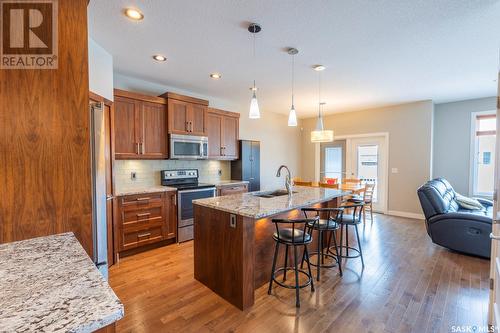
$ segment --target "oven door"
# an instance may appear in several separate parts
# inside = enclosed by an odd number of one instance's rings
[[[197,189],[187,190],[178,190],[178,242],[181,242],[193,239],[193,222],[194,212],[193,205],[192,201],[198,199],[213,197],[215,197],[216,190],[214,186],[210,188]]]
[[[170,158],[175,159],[208,159],[208,141],[207,137],[192,136],[186,135],[178,135],[172,134],[170,138]]]

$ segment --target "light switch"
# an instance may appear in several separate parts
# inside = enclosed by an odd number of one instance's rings
[[[398,173],[398,168],[391,168],[391,173],[396,174]]]

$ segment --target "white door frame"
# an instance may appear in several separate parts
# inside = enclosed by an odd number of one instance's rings
[[[348,135],[335,135],[334,140],[346,140],[346,166],[349,158],[350,148],[350,139],[362,138],[377,137],[383,137],[386,143],[383,148],[382,152],[384,157],[384,162],[386,167],[383,172],[385,172],[383,184],[381,186],[385,192],[386,198],[384,205],[382,207],[382,213],[387,215],[388,209],[389,193],[388,188],[389,166],[389,132],[377,132],[373,133],[369,133]],[[316,159],[319,163],[316,164],[316,174],[319,176],[320,174],[321,163],[320,162],[320,149],[316,149]],[[319,181],[319,177],[318,176],[316,180]]]

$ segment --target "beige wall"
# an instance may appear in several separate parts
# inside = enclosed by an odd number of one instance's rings
[[[421,214],[421,210],[416,193],[417,188],[431,177],[432,139],[433,104],[430,100],[382,108],[336,114],[324,117],[325,128],[334,130],[336,135],[353,135],[380,132],[389,132],[389,165],[388,194],[388,211],[395,213],[400,212],[414,214]],[[310,131],[315,128],[316,118],[309,118],[301,121],[302,154],[301,175],[303,179],[314,179],[316,174],[319,170],[319,161],[318,156],[319,148],[310,142]],[[397,168],[399,173],[391,174],[391,168]]]
[[[261,190],[274,189],[284,187],[284,175],[280,179],[276,177],[276,172],[280,165],[284,164],[288,166],[293,176],[300,174],[300,151],[301,143],[299,127],[292,128],[287,126],[288,117],[280,114],[268,112],[261,112],[261,119],[255,120],[249,119],[246,113],[242,113],[240,120],[240,139],[256,140],[261,142]]]
[[[241,113],[240,124],[240,139],[257,140],[261,142],[261,190],[280,188],[284,186],[284,178],[280,179],[275,177],[276,171],[281,164],[287,165],[294,176],[300,173],[300,128],[288,128],[287,123],[287,116],[267,111],[261,110],[262,119],[252,120],[248,118],[248,105],[235,105],[228,101],[194,93],[169,86],[162,85],[114,73],[114,87],[126,90],[156,95],[169,91],[209,100],[212,107]],[[195,167],[200,169],[202,180],[207,181],[220,177],[216,174],[220,168],[223,172],[222,179],[230,179],[230,162],[180,162],[176,164],[175,161],[133,161],[118,163],[117,178],[115,179],[116,187],[127,188],[135,184],[142,185],[141,182],[149,184],[159,178],[159,170],[172,166],[182,168]],[[138,170],[138,181],[130,182],[130,173],[133,169]]]
[[[496,97],[483,98],[440,104],[435,105],[434,117],[433,166],[433,177],[443,177],[450,181],[455,190],[460,193],[472,195],[469,190],[470,167],[471,165],[470,156],[471,134],[471,116],[472,112],[496,110]]]

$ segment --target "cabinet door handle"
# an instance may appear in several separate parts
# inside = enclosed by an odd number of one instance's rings
[[[139,213],[135,215],[137,215],[137,217],[146,217],[151,215],[151,213]]]
[[[139,145],[141,144],[137,143],[136,144],[136,151],[138,156],[140,154],[140,150]]]
[[[140,197],[135,200],[137,201],[146,201],[150,200],[150,197]]]
[[[190,132],[193,132],[193,125],[192,121],[188,122],[190,123]]]
[[[142,152],[142,154],[145,154],[145,146],[143,141],[141,144]]]
[[[148,237],[152,234],[149,232],[141,234],[140,235],[139,233],[137,237],[140,238],[144,237]]]
[[[186,132],[189,132],[189,123],[187,120],[185,124]]]

